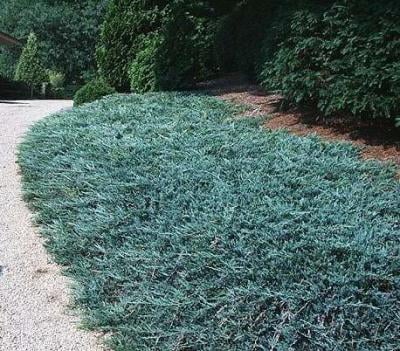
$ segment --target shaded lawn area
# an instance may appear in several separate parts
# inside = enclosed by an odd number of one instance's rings
[[[314,137],[300,138],[281,131],[268,132],[260,128],[262,120],[237,120],[233,106],[209,97],[171,93],[156,93],[144,95],[115,96],[49,117],[34,126],[21,146],[19,160],[23,170],[25,197],[37,212],[37,219],[50,251],[76,283],[75,296],[77,304],[85,309],[86,324],[92,328],[113,333],[111,344],[115,350],[391,350],[397,349],[400,332],[400,232],[399,182],[393,178],[395,170],[375,162],[360,161],[359,151],[347,144],[326,142]]]

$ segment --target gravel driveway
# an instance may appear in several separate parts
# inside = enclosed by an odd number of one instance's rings
[[[77,329],[78,318],[67,308],[69,301],[68,280],[60,274],[59,268],[51,262],[43,247],[43,242],[31,224],[31,216],[21,198],[20,178],[16,161],[16,147],[31,124],[47,115],[72,106],[70,101],[0,101],[0,351],[92,351],[103,350],[98,344],[98,337],[91,333]]]

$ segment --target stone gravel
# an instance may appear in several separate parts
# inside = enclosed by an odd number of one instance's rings
[[[19,170],[16,161],[16,149],[23,135],[34,122],[50,114],[72,106],[72,102],[64,100],[31,100],[27,101],[0,101],[0,351],[99,351],[104,349],[101,345],[101,339],[99,335],[79,329],[79,316],[69,308],[70,301],[69,280],[60,273],[60,268],[52,262],[45,250],[37,229],[32,224],[32,216],[22,199]]]

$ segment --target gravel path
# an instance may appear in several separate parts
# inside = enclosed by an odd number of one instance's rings
[[[21,198],[20,178],[16,162],[16,147],[22,136],[32,123],[47,115],[71,106],[71,101],[28,101],[0,102],[0,351],[93,351],[102,350],[96,335],[78,329],[79,319],[68,310],[69,297],[68,280],[60,274],[59,268],[50,262],[42,241],[31,224],[31,216]]]

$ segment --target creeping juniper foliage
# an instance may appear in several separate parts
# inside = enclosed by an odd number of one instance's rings
[[[111,345],[116,350],[395,350],[399,347],[400,324],[400,229],[399,185],[392,168],[360,160],[357,150],[347,144],[324,142],[317,138],[301,138],[282,132],[267,131],[259,127],[259,121],[238,119],[231,107],[210,97],[164,93],[158,94],[107,97],[99,101],[52,116],[36,124],[20,148],[19,160],[23,171],[25,196],[35,210],[49,249],[76,282],[76,302],[86,310],[86,321],[89,326],[112,334]]]

